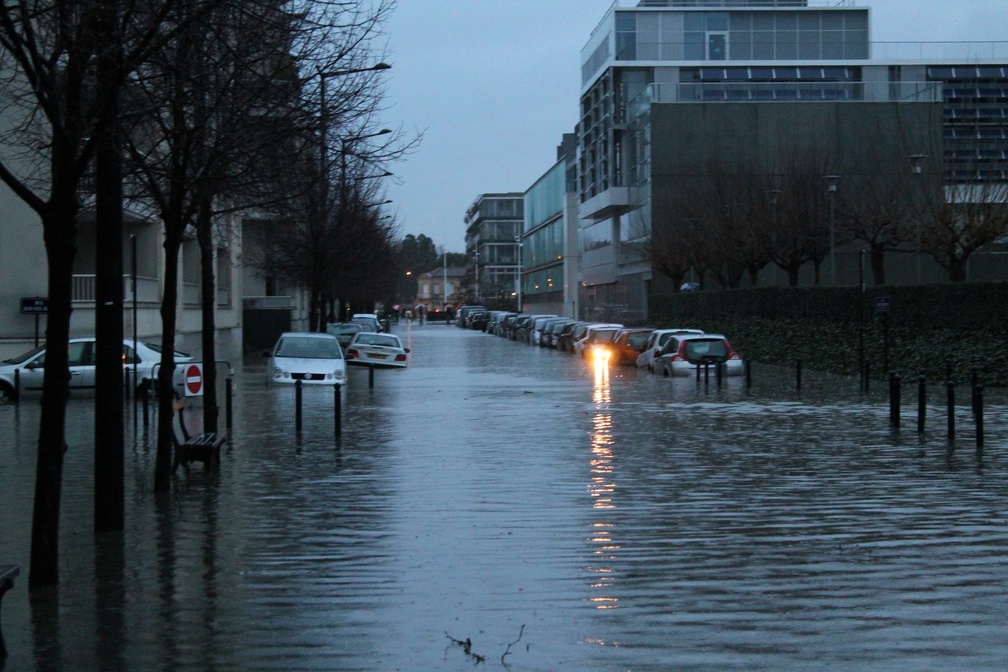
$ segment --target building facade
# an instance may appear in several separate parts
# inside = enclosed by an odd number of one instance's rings
[[[752,185],[760,177],[763,210],[783,215],[793,170],[784,163],[803,161],[818,165],[823,213],[834,207],[836,199],[874,175],[893,175],[896,183],[917,174],[928,186],[1004,182],[1008,161],[1008,44],[956,45],[957,55],[930,53],[929,45],[877,46],[872,42],[870,9],[847,3],[810,3],[803,0],[644,0],[632,6],[617,1],[604,17],[581,52],[582,87],[577,156],[578,245],[581,262],[581,299],[586,309],[600,316],[647,317],[649,295],[677,290],[654,251],[678,227],[705,226],[694,210],[699,179],[710,185],[714,174],[747,174]],[[827,277],[838,283],[856,282],[856,250],[827,243],[828,252],[813,256],[801,271],[803,283]],[[920,254],[888,254],[893,282],[940,281],[943,269]],[[790,275],[770,263],[749,279],[765,284],[786,284]],[[835,240],[836,221],[819,227],[824,230]],[[872,155],[888,157],[879,164]]]
[[[516,299],[518,290],[519,266],[519,246],[523,225],[524,209],[522,192],[485,193],[477,197],[465,214],[466,232],[465,240],[467,257],[472,261],[469,268],[475,279],[475,297],[477,301],[507,303]]]
[[[577,211],[574,191],[576,182],[576,134],[565,134],[562,144],[557,149],[558,161],[524,193],[524,229],[520,245],[521,281],[520,306],[524,312],[570,316],[577,316],[579,269],[577,249]]]

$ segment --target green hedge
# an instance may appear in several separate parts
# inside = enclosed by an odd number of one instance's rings
[[[652,297],[651,308],[652,323],[662,326],[696,327],[727,335],[735,348],[750,360],[789,365],[800,358],[806,368],[857,376],[861,327],[863,319],[865,356],[872,368],[873,377],[884,377],[883,355],[885,326],[888,322],[889,368],[907,376],[923,368],[931,380],[943,380],[949,364],[958,383],[966,380],[975,366],[986,385],[1008,386],[1008,283],[968,283],[930,286],[867,288],[862,299],[857,288],[760,288],[682,293],[674,296]],[[877,297],[889,297],[890,311],[885,318],[875,310]],[[859,317],[858,301],[861,300],[863,318]]]

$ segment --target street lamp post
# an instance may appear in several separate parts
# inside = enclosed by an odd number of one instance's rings
[[[441,246],[441,251],[443,259],[443,282],[442,286],[444,299],[443,300],[444,309],[447,310],[448,304],[447,272],[447,260],[445,247]],[[447,323],[447,316],[446,318],[446,325]]]
[[[515,237],[515,241],[517,249],[517,271],[516,275],[517,295],[517,312],[521,313],[522,309],[522,249],[523,245],[521,241],[521,235]]]
[[[829,244],[830,254],[830,263],[831,285],[836,287],[836,265],[835,242],[835,196],[837,191],[838,175],[828,175],[824,177],[827,181],[827,188],[829,196],[829,200],[830,210],[829,214],[830,240]]]
[[[328,149],[327,135],[328,131],[328,110],[326,90],[326,82],[328,78],[365,72],[386,70],[392,68],[388,63],[380,62],[372,66],[361,68],[352,68],[340,70],[318,70],[319,82],[320,123],[319,136],[320,147],[319,158],[319,170],[320,214],[322,219],[328,219],[329,180]],[[339,186],[339,201],[335,223],[338,229],[342,221],[345,193],[346,146],[348,140],[354,141],[370,137],[392,133],[391,129],[382,129],[378,132],[351,138],[341,138],[341,148]],[[324,309],[322,303],[324,299],[320,291],[318,296],[312,296],[314,304],[310,309],[310,319],[314,321],[316,312],[319,318],[312,326],[318,329],[322,328]],[[387,172],[384,176],[392,175]]]
[[[474,275],[475,279],[476,301],[479,302],[480,298],[479,266],[478,245],[474,250],[473,254],[475,273]]]

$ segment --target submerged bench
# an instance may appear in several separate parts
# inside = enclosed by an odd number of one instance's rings
[[[220,449],[225,440],[224,435],[214,432],[207,433],[202,431],[202,421],[198,416],[185,414],[188,403],[185,397],[174,402],[172,407],[174,414],[178,419],[178,431],[174,433],[175,445],[175,454],[172,471],[176,471],[180,463],[187,472],[191,463],[197,461],[202,462],[205,469],[220,462]]]
[[[19,574],[19,567],[12,564],[0,565],[0,606],[2,606],[2,601],[4,594],[14,586],[14,580]],[[7,652],[2,633],[2,622],[0,622],[0,667],[2,667],[2,662],[7,656]]]

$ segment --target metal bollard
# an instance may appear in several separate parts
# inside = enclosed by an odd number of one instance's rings
[[[975,417],[976,437],[976,451],[978,457],[982,457],[984,444],[984,429],[983,406],[983,387],[980,383],[974,389],[974,398],[975,408],[974,413]]]
[[[796,389],[800,391],[802,386],[802,362],[800,359],[796,361]]]
[[[890,372],[890,417],[891,423],[894,428],[899,429],[900,425],[900,414],[901,378],[894,372]]]
[[[374,388],[374,376],[375,368],[373,365],[369,365],[369,388]]]
[[[334,383],[334,421],[335,437],[338,439],[341,435],[342,426],[341,393],[341,385],[338,383]]]
[[[955,435],[955,406],[954,383],[950,380],[946,382],[947,398],[947,435],[949,444],[953,446]]]
[[[976,396],[976,389],[979,384],[978,369],[976,366],[972,367],[971,366],[970,385],[972,393],[971,396],[971,413],[975,416],[977,411]]]
[[[233,380],[230,376],[226,378],[226,427],[229,437],[233,427]]]
[[[726,364],[719,362],[715,364],[716,378],[716,384],[719,389],[722,387],[723,369],[726,365]]]
[[[745,381],[745,385],[747,389],[751,388],[752,383],[751,366],[751,360],[744,360]]]
[[[142,384],[142,395],[143,423],[145,428],[149,427],[149,403],[151,383],[150,379],[145,379]]]
[[[20,400],[20,370],[15,368],[14,373],[14,382],[13,401],[17,404]]]
[[[298,379],[295,383],[295,393],[296,415],[296,431],[299,435],[302,430],[302,381]]]
[[[710,367],[709,363],[704,363],[704,380],[705,386],[709,386],[710,372]]]
[[[701,368],[699,364],[697,364],[696,367],[696,383],[698,387],[701,381]]]
[[[952,366],[951,362],[946,362],[946,373],[945,382],[948,383],[952,381]]]
[[[923,434],[925,430],[926,408],[926,378],[923,373],[918,376],[918,411],[917,430],[919,434]]]

